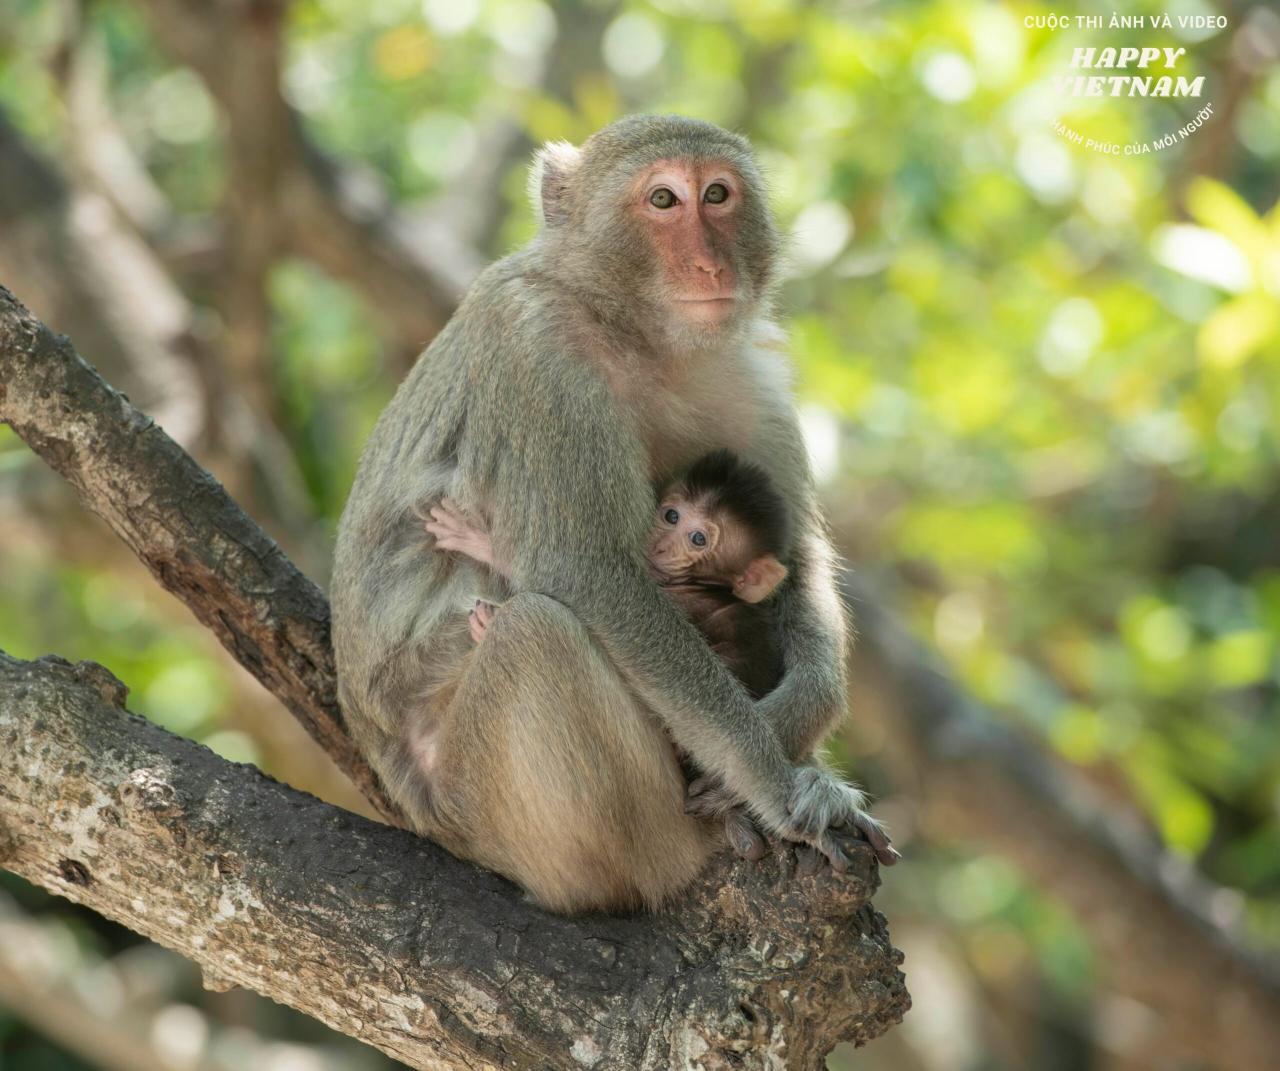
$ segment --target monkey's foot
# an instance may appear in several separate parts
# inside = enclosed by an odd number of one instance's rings
[[[767,850],[765,836],[744,805],[731,796],[715,778],[703,775],[694,778],[686,788],[685,814],[698,818],[722,821],[728,844],[738,856],[754,861],[761,859]]]
[[[479,644],[483,639],[487,629],[491,622],[496,609],[494,605],[482,600],[477,600],[468,617],[470,634],[474,643]]]
[[[743,806],[739,805],[724,814],[724,826],[726,837],[731,848],[738,856],[753,861],[761,860],[766,852],[766,840],[756,823]]]
[[[687,785],[684,810],[687,815],[702,819],[713,819],[721,817],[738,804],[738,799],[727,792],[717,778],[707,775],[698,775]]]

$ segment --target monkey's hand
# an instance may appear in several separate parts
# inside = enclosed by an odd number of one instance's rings
[[[852,843],[860,839],[869,842],[882,866],[891,866],[900,858],[882,825],[867,813],[865,795],[829,772],[816,766],[802,766],[797,768],[788,805],[789,826],[779,832],[787,838],[809,844],[828,859],[833,869],[843,873],[849,866],[848,852]]]
[[[446,497],[430,507],[429,517],[423,517],[425,530],[434,538],[437,548],[459,553],[477,562],[502,572],[495,561],[492,544],[487,528],[480,522],[470,517],[453,501]]]
[[[761,830],[744,805],[728,792],[718,779],[702,774],[689,783],[686,790],[685,813],[695,817],[722,821],[727,841],[736,855],[757,862],[765,854],[766,842]]]

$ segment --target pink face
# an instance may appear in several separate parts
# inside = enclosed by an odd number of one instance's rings
[[[640,177],[634,197],[634,211],[650,235],[663,267],[670,298],[686,320],[715,326],[728,318],[741,298],[739,281],[727,255],[734,243],[743,184],[734,171],[723,161],[659,160]]]
[[[650,572],[662,584],[695,580],[713,581],[730,587],[737,598],[749,603],[756,603],[768,598],[788,574],[787,568],[772,554],[758,552],[742,524],[720,512],[708,511],[702,502],[692,501],[680,491],[666,493],[659,505],[647,549]]]
[[[681,495],[666,496],[658,508],[657,518],[650,537],[648,556],[651,565],[656,573],[669,577],[693,573],[713,559],[720,549],[720,527],[700,505],[689,501]]]

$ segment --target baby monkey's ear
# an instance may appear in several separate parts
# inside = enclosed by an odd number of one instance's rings
[[[774,555],[762,555],[749,563],[744,571],[734,578],[733,590],[736,597],[748,603],[758,603],[769,597],[789,574],[787,569]]]

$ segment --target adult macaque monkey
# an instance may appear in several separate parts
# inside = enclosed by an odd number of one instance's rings
[[[863,835],[887,862],[895,855],[859,793],[814,761],[813,750],[844,710],[846,629],[778,341],[766,311],[778,242],[751,150],[744,140],[707,123],[676,117],[635,117],[612,124],[577,149],[561,143],[540,152],[531,182],[545,224],[533,243],[487,269],[405,380],[369,439],[338,534],[331,600],[341,702],[357,741],[417,830],[459,854],[511,877],[549,908],[560,911],[656,906],[694,879],[716,843],[711,826],[685,814],[685,786],[667,734],[717,783],[724,801],[743,801],[767,833],[809,844],[842,869],[849,840]],[[713,447],[725,447],[764,468],[786,495],[798,530],[790,575],[776,596],[786,673],[778,688],[755,703],[650,578],[643,553],[655,503],[654,490]],[[432,547],[419,517],[444,494],[485,521],[513,581]],[[466,619],[478,596],[500,605],[480,646],[471,645]]]

